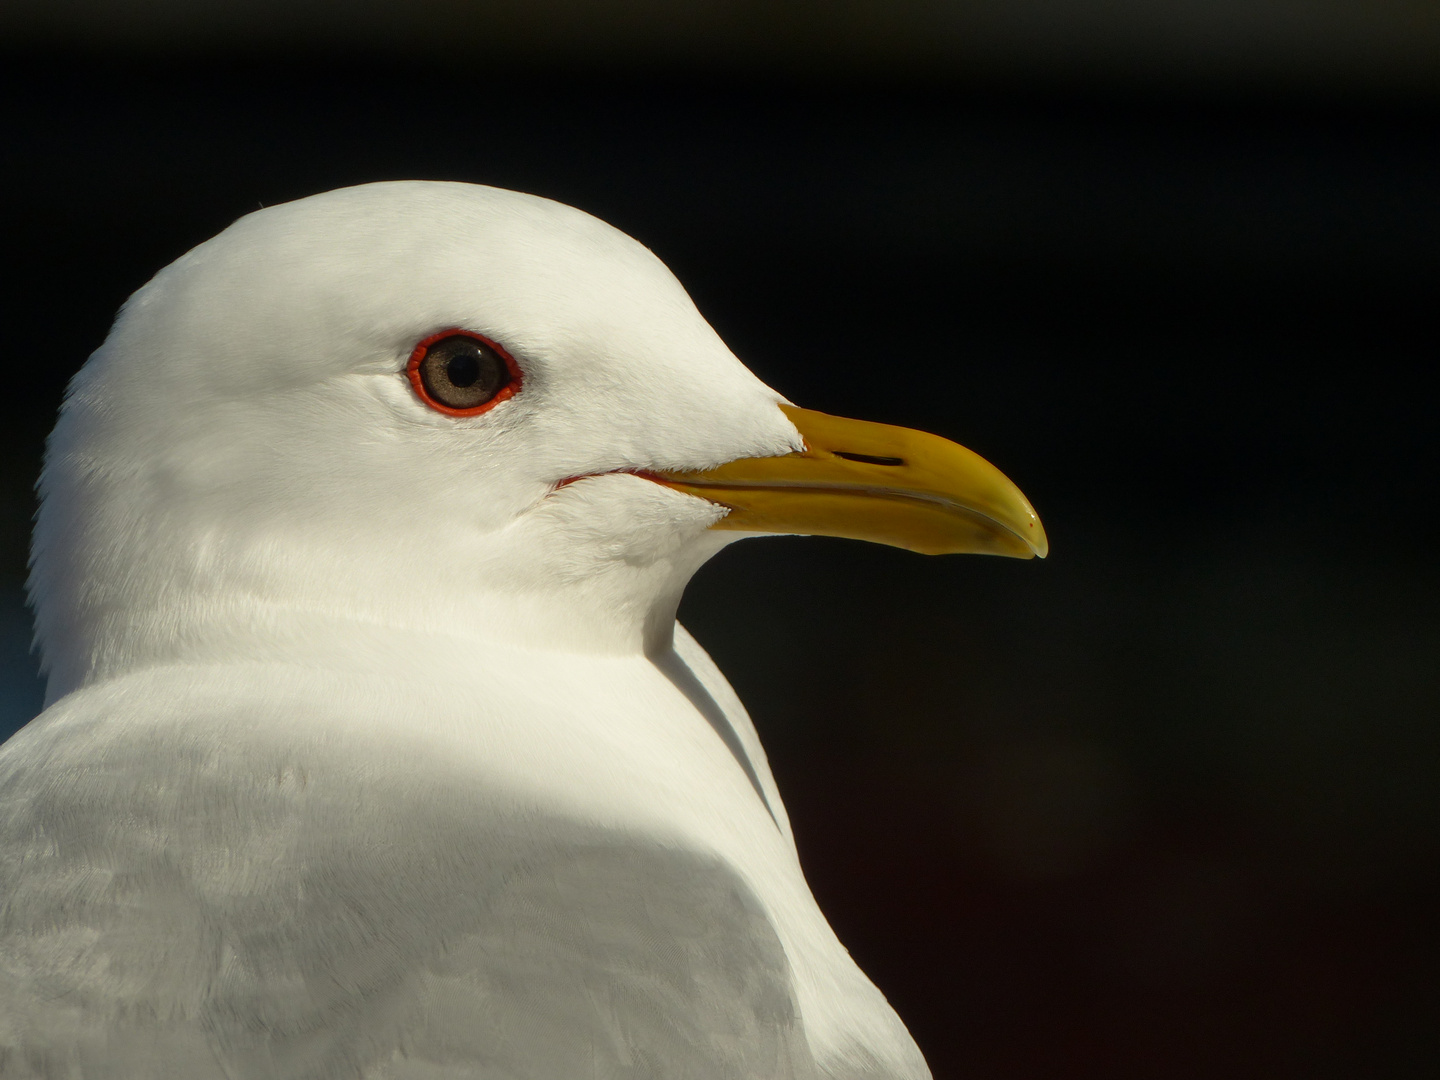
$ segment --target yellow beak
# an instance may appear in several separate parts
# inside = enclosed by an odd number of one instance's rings
[[[703,472],[659,472],[651,475],[670,487],[717,503],[731,510],[713,528],[751,532],[838,536],[873,541],[927,554],[980,553],[1022,558],[1045,557],[1049,544],[1037,514],[1020,490],[992,464],[957,443],[920,431],[856,420],[780,405],[804,438],[806,450],[777,457],[739,459]]]

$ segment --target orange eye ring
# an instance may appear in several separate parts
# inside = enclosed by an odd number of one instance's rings
[[[457,417],[472,417],[484,413],[518,393],[522,386],[523,374],[518,364],[505,348],[486,336],[460,328],[450,328],[431,335],[417,343],[405,368],[406,374],[417,395],[430,407],[444,414]],[[447,351],[455,353],[455,346],[467,342],[476,343],[470,351],[493,364],[496,359],[503,365],[503,381],[493,393],[473,405],[461,406],[456,402],[448,403],[440,398],[441,388],[435,384],[435,378],[426,362],[428,357],[434,360],[435,347],[443,344],[450,347]],[[454,399],[466,396],[451,394]]]

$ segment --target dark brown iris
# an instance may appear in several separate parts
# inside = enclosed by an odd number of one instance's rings
[[[451,409],[462,410],[474,409],[487,403],[511,382],[511,373],[503,358],[486,343],[468,336],[455,335],[444,338],[429,345],[419,365],[418,372],[426,393],[437,403]]]

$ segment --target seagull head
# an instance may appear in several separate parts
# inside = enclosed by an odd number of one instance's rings
[[[284,630],[315,618],[574,652],[625,653],[665,648],[684,583],[720,547],[745,535],[786,532],[852,536],[928,552],[971,551],[1028,557],[1046,552],[1044,531],[1024,495],[982,458],[938,436],[800,410],[754,376],[726,347],[661,261],[638,242],[584,212],[534,196],[461,183],[397,182],[347,188],[254,212],[173,262],[128,300],[108,337],[74,379],[46,453],[30,583],[51,700],[89,681],[130,667],[204,657],[220,641],[283,644]]]

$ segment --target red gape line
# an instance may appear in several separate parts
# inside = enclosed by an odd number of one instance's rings
[[[478,333],[456,328],[450,328],[428,336],[417,344],[406,366],[406,373],[417,395],[430,407],[444,414],[459,417],[469,417],[479,415],[514,396],[521,388],[523,377],[520,367],[506,349],[498,343]],[[433,399],[426,390],[419,372],[419,368],[430,346],[441,340],[456,336],[467,337],[483,344],[499,355],[505,363],[510,375],[510,381],[489,400],[477,406],[466,409],[458,409],[447,406]]]
[[[580,480],[606,475],[613,475],[618,474],[633,475],[646,480],[664,485],[665,482],[663,478],[651,471],[639,468],[625,468],[607,472],[577,475],[563,479],[556,483],[552,491],[557,491]]]

